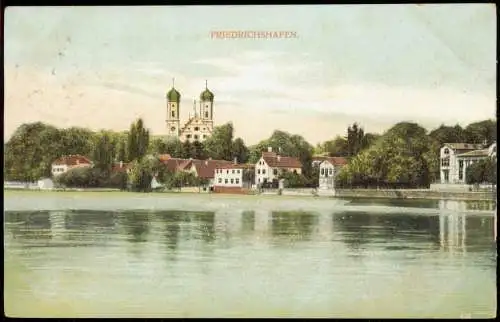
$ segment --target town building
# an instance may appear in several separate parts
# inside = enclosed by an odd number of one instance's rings
[[[496,142],[488,147],[484,145],[480,144],[456,143],[445,143],[440,150],[440,184],[466,184],[466,170],[471,164],[488,157],[496,157]]]
[[[179,138],[182,142],[186,141],[195,142],[195,141],[202,142],[206,140],[212,133],[214,125],[213,119],[214,105],[214,95],[208,88],[206,82],[206,88],[200,95],[199,105],[196,104],[196,100],[194,99],[193,112],[189,114],[188,120],[182,125],[180,117],[181,105],[181,93],[175,89],[174,84],[172,85],[172,89],[166,94],[167,106],[167,119],[166,117],[167,135]]]
[[[51,168],[51,172],[53,176],[57,176],[70,170],[71,169],[81,167],[91,167],[92,163],[87,157],[80,155],[69,155],[67,156],[63,156],[57,159],[52,163]]]
[[[235,163],[231,164],[215,167],[214,184],[214,191],[219,192],[223,191],[225,192],[238,191],[242,189],[247,189],[251,187],[252,183],[249,179],[245,174],[246,171],[254,171],[255,165],[251,164],[237,164],[235,159]]]
[[[170,158],[163,158],[162,163],[165,164],[168,170],[174,173],[181,171],[193,173],[196,177],[207,180],[208,184],[208,187],[213,187],[214,183],[215,168],[234,164],[233,162],[224,160],[214,160],[210,159],[204,160],[192,159]]]
[[[277,183],[280,175],[285,172],[291,172],[299,174],[303,173],[302,172],[302,164],[298,158],[282,156],[272,151],[272,147],[269,147],[267,152],[262,152],[262,156],[258,161],[255,166],[255,184],[258,185],[269,183]]]
[[[319,165],[319,181],[318,188],[321,190],[335,190],[335,178],[339,173],[341,168],[347,164],[346,158],[340,157],[326,157]]]

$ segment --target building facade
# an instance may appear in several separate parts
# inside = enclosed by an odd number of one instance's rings
[[[57,159],[53,162],[51,166],[51,170],[52,176],[56,176],[64,173],[74,168],[83,167],[91,167],[92,163],[89,159],[83,156],[79,155],[70,155],[68,156],[64,156]]]
[[[302,164],[297,158],[281,156],[271,150],[273,149],[269,147],[267,152],[263,152],[261,157],[255,166],[255,183],[256,185],[269,183],[274,182],[278,182],[279,175],[285,172],[293,172],[301,175],[302,169]]]
[[[335,190],[335,178],[338,174],[343,166],[347,164],[347,159],[340,157],[328,157],[319,164],[319,181],[318,188],[324,190]]]
[[[198,106],[197,107],[196,99],[193,104],[193,111],[185,123],[181,123],[180,112],[181,95],[172,85],[172,89],[166,94],[167,106],[167,114],[166,123],[168,136],[178,137],[183,142],[188,141],[193,142],[197,141],[202,142],[208,138],[212,133],[214,125],[213,121],[214,103],[214,94],[208,89],[207,84],[205,90],[200,94]]]
[[[254,171],[254,165],[242,164],[234,164],[230,165],[219,166],[215,170],[214,183],[214,187],[244,188],[249,188],[253,182],[249,182],[245,176],[245,171]]]
[[[466,170],[471,164],[488,157],[496,157],[496,142],[489,147],[479,144],[457,143],[445,143],[440,150],[440,184],[466,184]]]

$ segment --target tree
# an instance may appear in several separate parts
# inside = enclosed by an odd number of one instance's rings
[[[369,148],[363,151],[350,160],[347,166],[342,169],[336,180],[339,186],[362,186],[367,187],[371,186],[386,185],[393,187],[424,187],[429,185],[431,181],[431,173],[435,171],[436,164],[434,160],[436,157],[431,140],[426,134],[426,130],[416,123],[402,122],[392,127]]]
[[[445,143],[449,143],[466,142],[467,140],[466,133],[462,127],[458,124],[453,127],[451,126],[446,126],[442,123],[440,126],[429,133],[429,135],[432,139],[437,141],[441,147]]]
[[[179,158],[183,157],[183,147],[181,141],[176,137],[170,137],[166,139],[165,144],[165,152],[173,157]]]
[[[149,145],[148,152],[151,154],[163,154],[167,153],[167,146],[165,140],[161,138],[156,138],[152,140],[151,140]]]
[[[96,141],[93,153],[93,157],[94,167],[100,170],[104,173],[109,175],[111,171],[115,159],[115,155],[114,146],[110,134],[103,131],[97,135]]]
[[[204,144],[198,141],[194,141],[191,146],[191,158],[196,159],[205,159],[206,157],[206,152],[204,146]]]
[[[232,145],[232,149],[233,157],[237,159],[238,163],[245,163],[248,161],[249,155],[249,151],[244,142],[242,138],[237,138],[233,141]]]
[[[148,149],[149,143],[149,132],[144,126],[142,119],[138,119],[136,122],[131,124],[130,130],[128,134],[128,160],[131,161],[136,160],[141,160],[146,154]]]
[[[466,184],[475,184],[488,183],[496,185],[497,181],[497,166],[495,158],[485,158],[474,163],[468,166],[466,170]]]
[[[207,138],[205,142],[205,146],[208,156],[214,159],[231,161],[233,156],[232,148],[233,144],[233,131],[234,133],[233,124],[230,122],[223,125],[215,127],[213,131],[211,136]]]
[[[191,158],[192,158],[192,144],[190,143],[191,142],[187,140],[182,143],[182,158],[186,159]]]
[[[465,129],[465,134],[468,143],[472,143],[481,144],[485,143],[489,145],[496,141],[496,135],[497,129],[496,120],[484,120],[486,121],[477,122],[469,124]]]
[[[348,156],[347,141],[344,137],[338,136],[334,139],[329,141],[325,141],[322,146],[323,146],[323,150],[328,153],[329,156],[334,157],[341,157]]]
[[[128,161],[127,158],[126,144],[125,140],[120,140],[118,144],[119,144],[117,154],[117,158],[116,156],[117,161],[121,161],[126,162]]]
[[[352,124],[354,125],[348,127],[347,132],[347,148],[348,156],[353,156],[360,152],[361,151],[363,142],[364,135],[364,131],[363,128],[360,128],[357,123]]]

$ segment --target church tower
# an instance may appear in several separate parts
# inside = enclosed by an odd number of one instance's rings
[[[166,94],[167,106],[167,119],[166,117],[167,132],[169,135],[179,137],[180,133],[180,102],[181,96],[179,92],[175,89],[174,84],[174,78],[172,82],[172,87],[170,91]]]
[[[208,91],[207,80],[206,83],[206,87],[204,91],[200,94],[201,106],[201,114],[200,116],[203,122],[207,124],[210,128],[212,131],[213,125],[213,109],[214,95],[209,89]]]

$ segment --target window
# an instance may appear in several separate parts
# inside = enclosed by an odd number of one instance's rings
[[[205,113],[205,118],[208,118],[209,116],[209,114],[207,110]]]
[[[218,180],[218,183],[222,183],[222,179],[220,177]]]
[[[293,171],[294,174],[297,174],[297,170],[295,168]]]
[[[225,179],[225,184],[228,184],[228,179]]]
[[[230,181],[232,185],[234,183],[234,179],[232,179]]]
[[[175,111],[171,111],[171,115],[174,119],[175,115]]]
[[[194,135],[194,139],[197,140],[198,140],[198,135]]]
[[[239,184],[239,179],[237,177],[236,182],[236,184]]]
[[[229,172],[229,170],[226,170],[226,174],[230,173]]]
[[[192,138],[191,137],[191,134],[187,134],[186,137],[188,139]]]
[[[232,174],[236,173],[235,172],[234,168],[232,171]]]
[[[195,131],[199,131],[199,127],[195,127],[194,129]]]
[[[207,136],[208,135],[203,135],[204,140]]]
[[[259,170],[258,168],[257,173],[260,174],[261,172],[260,168]]]
[[[278,174],[278,170],[277,169],[273,169],[273,174],[276,175]]]
[[[329,171],[329,175],[332,175],[333,173],[333,169],[330,168]]]
[[[258,183],[262,182],[261,181],[260,177],[259,179],[258,177]]]
[[[321,170],[321,175],[324,175],[325,171],[325,170],[323,167]]]
[[[175,131],[176,128],[175,127],[171,127],[171,130],[172,132]]]
[[[240,169],[238,169],[236,170],[239,175],[240,173]]]
[[[444,154],[447,155],[449,154],[449,149],[447,148],[444,149]]]
[[[443,160],[442,158],[441,164],[443,167],[447,167],[450,165],[450,161],[449,158],[444,158]]]
[[[266,172],[266,170],[264,168],[262,171],[262,174],[265,174]]]
[[[459,162],[459,180],[463,180],[463,174],[464,162],[465,161],[461,160]]]

